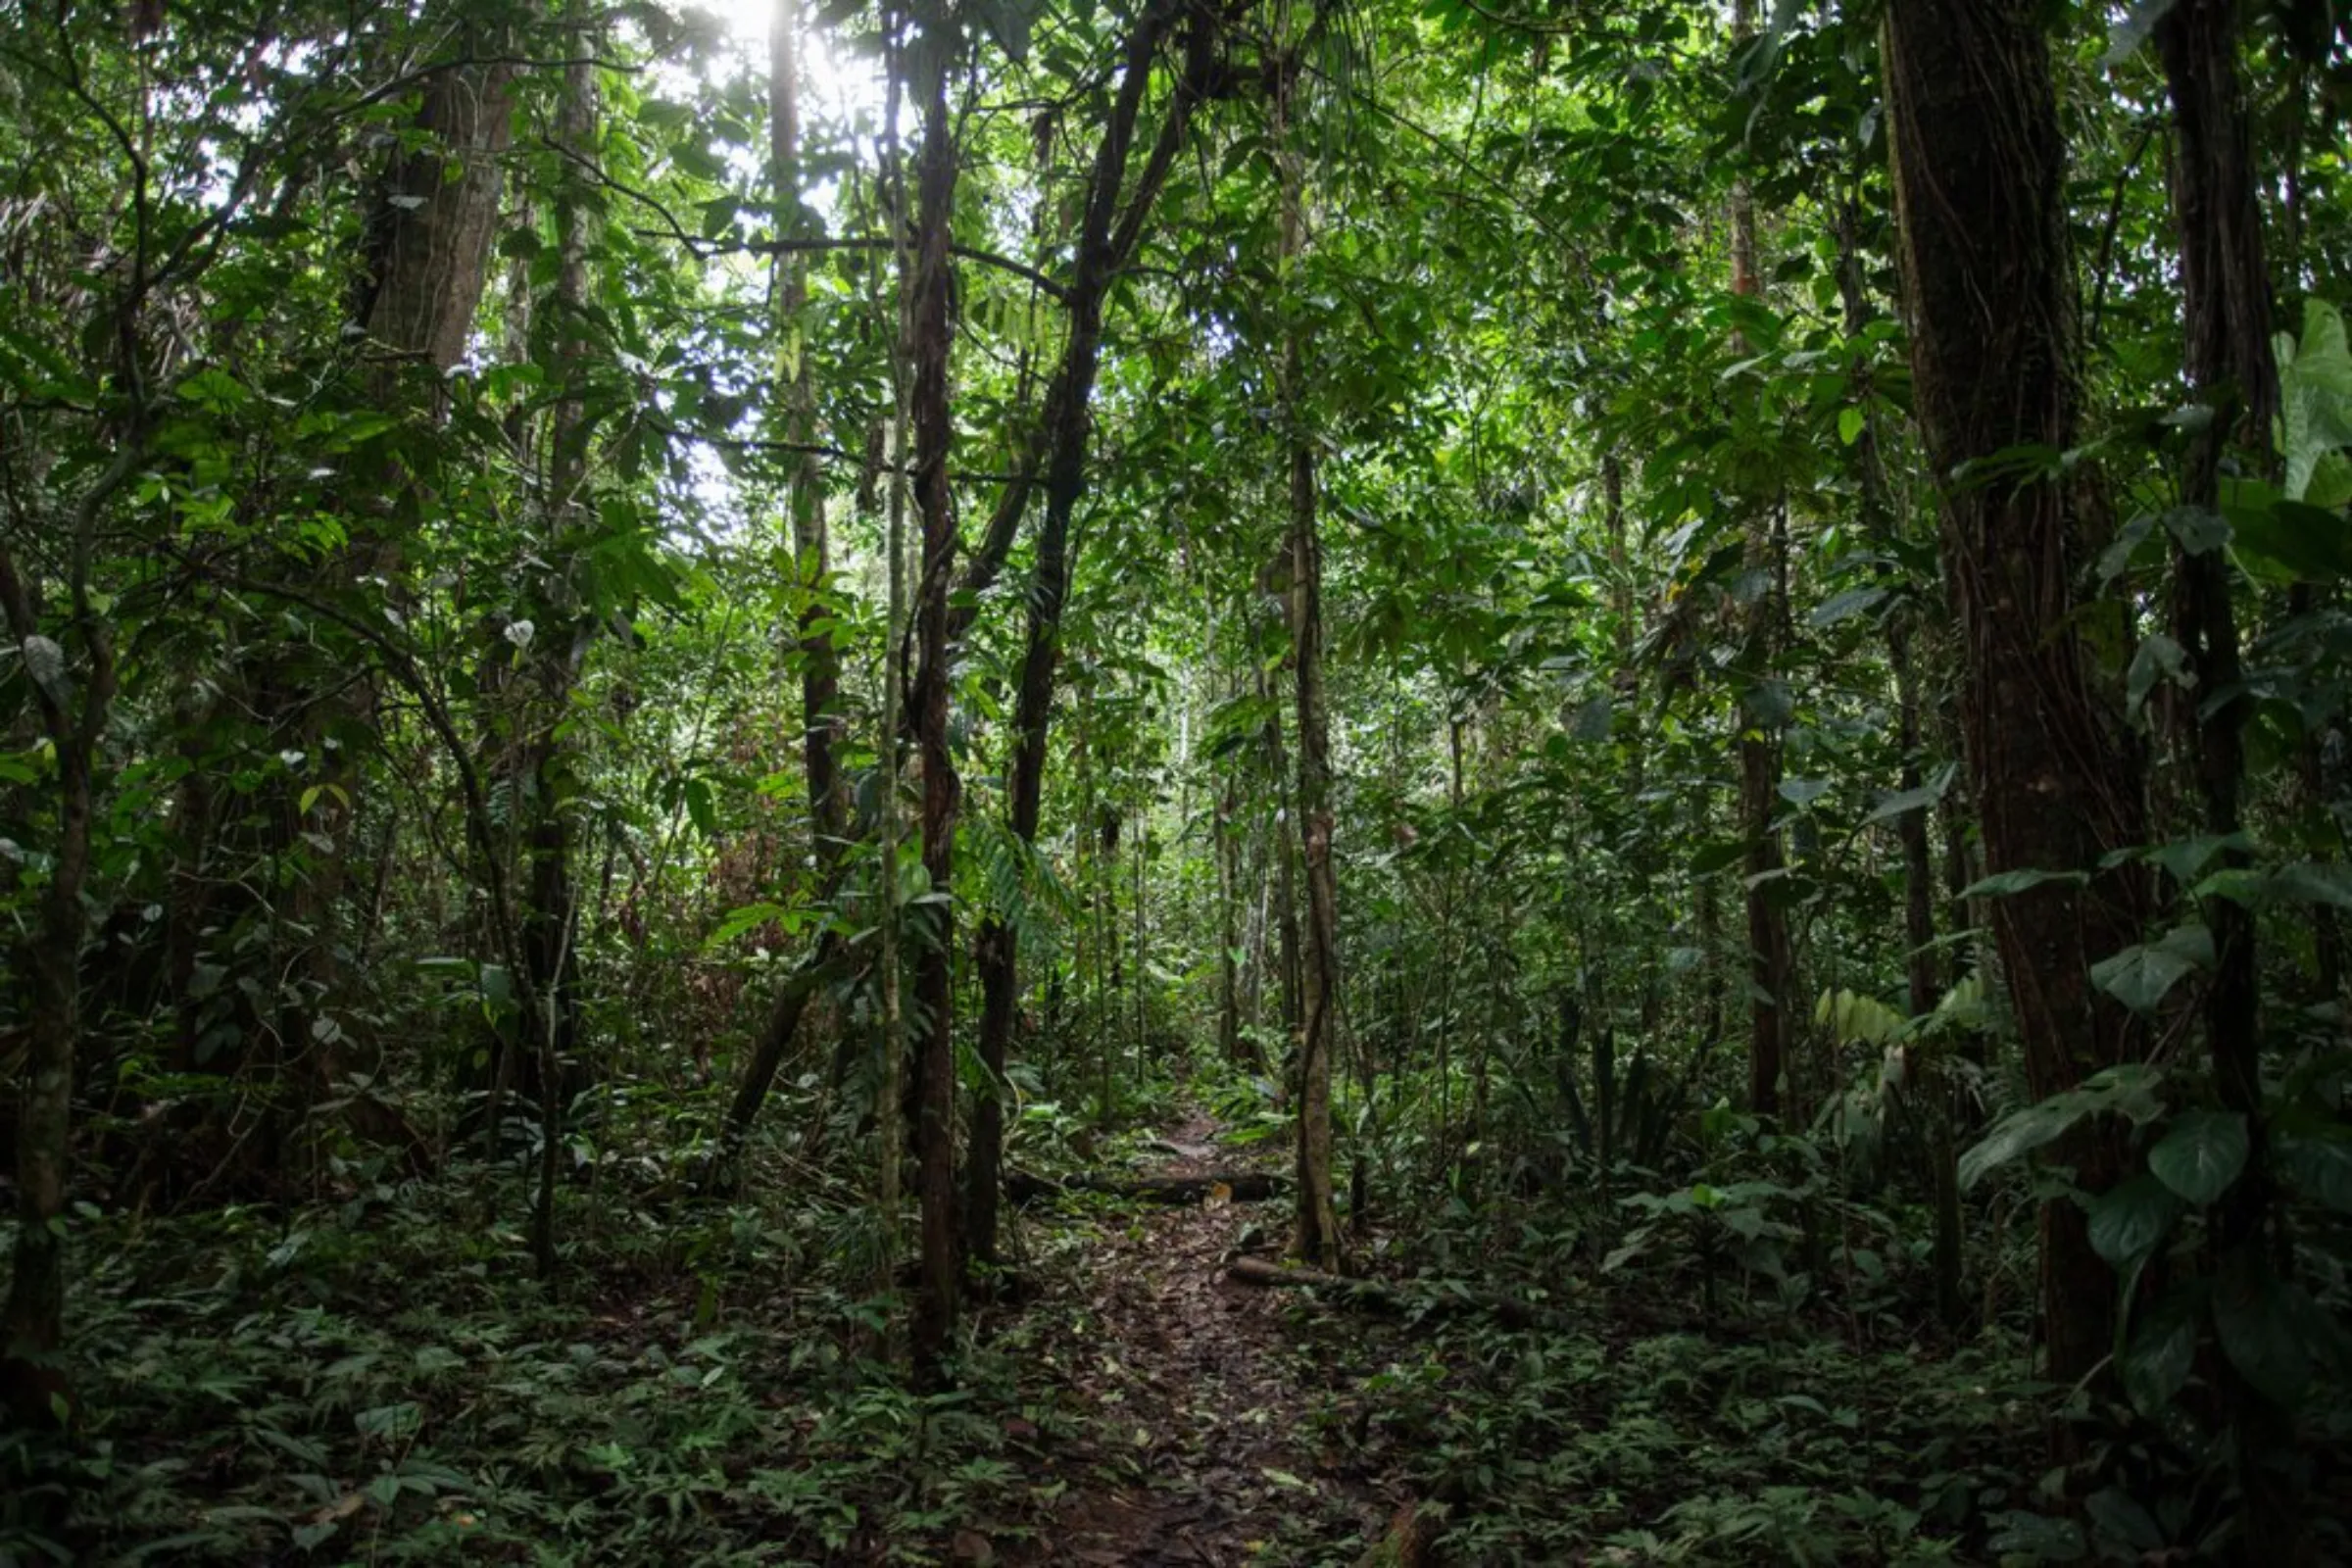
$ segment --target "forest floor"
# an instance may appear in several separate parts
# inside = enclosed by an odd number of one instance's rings
[[[1761,1274],[1704,1281],[1691,1228],[1658,1233],[1633,1268],[1595,1265],[1628,1229],[1552,1196],[1374,1185],[1371,1233],[1350,1246],[1387,1308],[1230,1280],[1233,1256],[1279,1257],[1290,1235],[1287,1201],[1163,1204],[1073,1192],[1019,1209],[1007,1232],[1020,1290],[975,1309],[956,1387],[912,1390],[887,1341],[896,1303],[846,1281],[871,1277],[875,1227],[857,1182],[799,1165],[741,1201],[693,1207],[636,1198],[624,1155],[564,1211],[573,1243],[556,1289],[529,1280],[520,1167],[410,1184],[353,1173],[307,1203],[83,1215],[73,1357],[91,1416],[74,1452],[0,1448],[0,1561],[691,1564],[928,1564],[961,1568],[1397,1564],[1400,1517],[1443,1498],[1446,1563],[1983,1561],[2033,1530],[2040,1390],[2005,1329],[1958,1343],[1918,1334],[1926,1250],[1856,1204],[1834,1207],[1821,1287],[1794,1303]],[[1290,1147],[1273,1107],[1234,1095],[1235,1108],[1169,1112],[1156,1139],[1070,1132],[1026,1143],[1040,1162],[1115,1178],[1272,1170]],[[1504,1298],[1543,1310],[1543,1327],[1512,1328],[1479,1304]]]
[[[1231,1281],[1224,1270],[1240,1240],[1275,1251],[1287,1237],[1287,1203],[1238,1204],[1214,1195],[1206,1202],[1117,1212],[1032,1309],[1043,1321],[1042,1342],[1081,1404],[1073,1437],[1042,1453],[1050,1481],[1065,1484],[1035,1539],[1006,1553],[1004,1561],[1170,1568],[1225,1568],[1274,1550],[1350,1557],[1403,1503],[1399,1481],[1337,1457],[1317,1434],[1328,1421],[1333,1386],[1325,1360],[1292,1323],[1301,1304],[1285,1294]],[[1154,1141],[1165,1159],[1143,1175],[1194,1177],[1236,1168],[1234,1156],[1218,1148],[1219,1124],[1196,1110]]]

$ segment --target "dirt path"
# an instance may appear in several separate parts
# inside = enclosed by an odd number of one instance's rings
[[[1066,1373],[1090,1434],[1053,1455],[1055,1477],[1068,1485],[1040,1540],[1012,1562],[1207,1568],[1264,1560],[1350,1561],[1396,1507],[1385,1487],[1336,1461],[1312,1419],[1322,1400],[1312,1353],[1284,1318],[1296,1301],[1224,1279],[1223,1264],[1247,1226],[1258,1227],[1264,1250],[1279,1250],[1290,1217],[1285,1201],[1241,1204],[1212,1202],[1121,1214],[1103,1222],[1103,1239],[1082,1269],[1040,1307],[1067,1315]],[[1160,1140],[1169,1158],[1152,1174],[1196,1175],[1234,1163],[1215,1150],[1216,1123],[1196,1113]]]

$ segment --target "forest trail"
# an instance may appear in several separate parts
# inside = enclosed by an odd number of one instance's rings
[[[1378,1480],[1329,1464],[1310,1418],[1328,1387],[1315,1376],[1315,1360],[1284,1319],[1296,1300],[1225,1278],[1224,1265],[1246,1226],[1258,1228],[1261,1251],[1278,1250],[1290,1231],[1287,1200],[1240,1205],[1212,1198],[1207,1203],[1114,1212],[1077,1269],[1055,1281],[1038,1309],[1062,1319],[1054,1348],[1081,1409],[1084,1435],[1049,1454],[1049,1474],[1067,1485],[1040,1538],[1007,1554],[1007,1562],[1205,1568],[1247,1563],[1279,1542],[1290,1559],[1309,1537],[1322,1544],[1317,1560],[1352,1560],[1397,1506]],[[1167,1158],[1148,1175],[1198,1176],[1233,1163],[1217,1152],[1218,1123],[1195,1111],[1157,1140]]]

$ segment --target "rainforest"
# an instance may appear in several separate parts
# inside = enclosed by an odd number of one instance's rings
[[[2352,1560],[2352,15],[2309,0],[0,0],[0,1564],[2193,1564]]]

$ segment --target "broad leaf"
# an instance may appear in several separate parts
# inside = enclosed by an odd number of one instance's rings
[[[2352,1143],[2340,1139],[2281,1138],[2275,1149],[2278,1167],[2298,1190],[2339,1213],[2352,1213]]]
[[[1847,589],[1834,595],[1815,608],[1808,616],[1809,623],[1816,629],[1826,628],[1873,610],[1888,597],[1887,591],[1880,587],[1871,586]]]
[[[1882,797],[1862,820],[1865,825],[1900,815],[1906,812],[1931,808],[1939,803],[1948,790],[1956,772],[1955,765],[1946,764],[1933,780],[1914,789]]]
[[[2079,871],[2053,871],[2018,869],[1991,874],[1963,889],[1962,898],[2012,896],[2047,885],[2082,886],[2088,881],[2086,874]]]
[[[2201,923],[2181,926],[2154,943],[2133,946],[2093,965],[2090,972],[2094,984],[2136,1011],[2153,1011],[2176,983],[2197,968],[2210,966],[2214,956],[2210,933]]]
[[[1998,1122],[1982,1141],[1964,1152],[1958,1163],[1958,1177],[1963,1190],[1971,1188],[1987,1171],[2056,1140],[2096,1107],[2094,1099],[2079,1091],[2068,1091],[2022,1109]]]
[[[2088,1236],[2093,1249],[2106,1261],[2121,1272],[2149,1252],[2165,1237],[2182,1209],[2180,1199],[2157,1178],[2144,1174],[2120,1184],[2092,1200],[2088,1207]]]
[[[2240,1247],[2224,1261],[2213,1289],[2213,1313],[2220,1344],[2231,1363],[2255,1390],[2278,1405],[2294,1409],[2309,1396],[2313,1371],[2314,1310],[2298,1289],[2278,1279],[2256,1249]]]
[[[2168,1133],[2148,1153],[2149,1170],[2170,1190],[2190,1203],[2202,1205],[2216,1201],[2244,1169],[2249,1148],[2246,1120],[2240,1113],[2191,1109],[2180,1113]]]
[[[2127,1396],[2141,1413],[2152,1416],[2166,1408],[2185,1385],[2194,1362],[2204,1289],[2203,1282],[2192,1281],[2176,1288],[2131,1323],[2116,1365]]]

